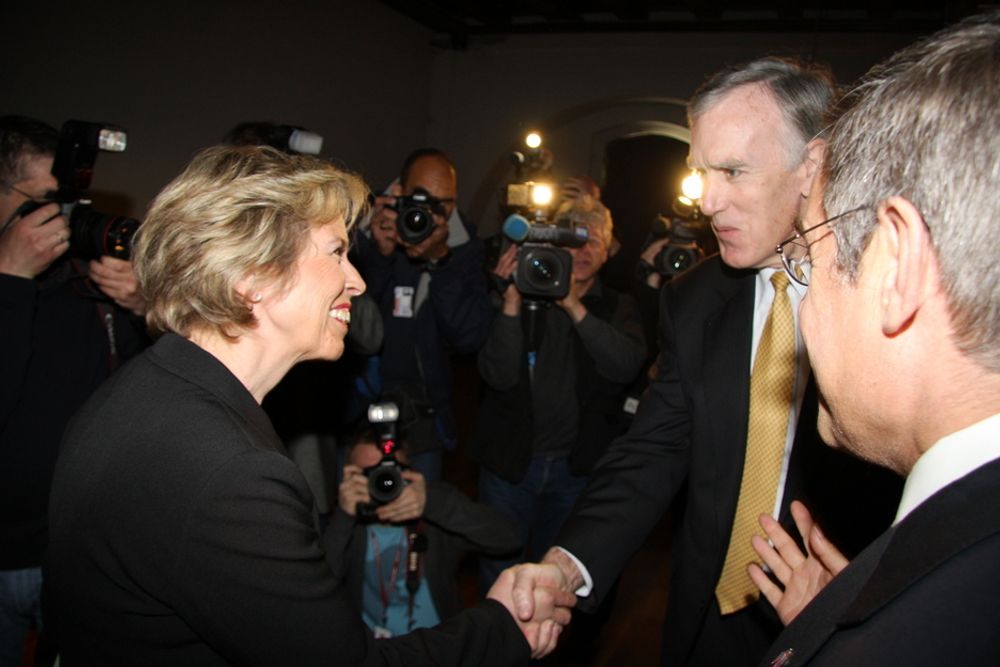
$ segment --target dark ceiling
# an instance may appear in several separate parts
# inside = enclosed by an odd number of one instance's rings
[[[965,16],[999,4],[970,0],[908,0],[902,3],[883,0],[852,1],[820,0],[773,0],[766,2],[731,0],[710,1],[702,0],[556,0],[534,1],[508,0],[380,0],[383,4],[423,24],[433,31],[435,43],[445,48],[464,49],[473,37],[534,33],[571,33],[687,31],[800,32],[891,32],[914,33],[930,32]]]

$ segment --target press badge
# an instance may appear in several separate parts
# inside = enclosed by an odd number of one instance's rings
[[[413,305],[415,289],[411,286],[396,286],[394,289],[394,297],[393,316],[400,318],[411,318],[414,316]]]

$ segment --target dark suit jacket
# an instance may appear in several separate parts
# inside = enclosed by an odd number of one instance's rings
[[[932,665],[991,666],[1000,664],[1000,505],[1000,459],[978,469],[934,494],[852,561],[776,640],[760,665],[767,666],[780,655],[788,666],[809,665]]]
[[[669,602],[662,646],[665,665],[719,663],[718,656],[691,653],[714,600],[714,591],[726,554],[740,486],[747,432],[755,272],[728,269],[716,255],[664,287],[660,311],[660,356],[658,376],[645,393],[628,434],[616,441],[594,470],[590,485],[556,543],[578,556],[593,576],[595,587],[584,608],[599,601],[647,534],[679,495],[682,502],[677,508]],[[793,531],[787,505],[797,497],[809,506],[831,539],[849,553],[856,553],[890,524],[901,487],[897,477],[827,448],[817,436],[815,390],[809,390],[800,415],[780,520]],[[756,649],[761,652],[782,627],[771,609],[765,615]],[[731,645],[737,638],[716,636],[706,647]],[[747,664],[756,664],[759,655],[746,655]]]
[[[326,563],[318,532],[315,506],[306,481],[285,452],[261,408],[234,375],[207,352],[180,337],[168,334],[149,350],[119,371],[82,409],[67,433],[57,466],[51,505],[51,539],[46,561],[46,618],[65,665],[300,665],[520,663],[528,661],[528,646],[508,613],[494,601],[460,615],[436,629],[376,642]]]

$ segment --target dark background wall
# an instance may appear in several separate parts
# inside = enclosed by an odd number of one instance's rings
[[[364,0],[290,0],[276,4],[218,2],[158,4],[109,0],[104,2],[8,3],[3,12],[4,37],[0,49],[4,86],[0,112],[33,115],[56,125],[68,118],[114,122],[130,130],[130,146],[123,155],[101,155],[93,187],[103,210],[140,216],[151,198],[197,150],[215,142],[238,121],[267,120],[304,126],[325,136],[323,153],[362,173],[375,189],[392,178],[403,155],[413,147],[433,143],[452,153],[460,168],[460,202],[487,232],[497,229],[495,191],[511,174],[506,157],[527,127],[542,127],[556,156],[556,175],[589,174],[604,183],[604,144],[624,136],[652,131],[686,137],[681,103],[707,74],[725,64],[768,54],[798,55],[830,62],[841,81],[848,81],[915,36],[900,34],[658,33],[473,37],[465,50],[435,49],[429,29],[381,4]]]

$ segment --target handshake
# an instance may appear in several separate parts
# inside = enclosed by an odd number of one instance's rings
[[[503,571],[486,596],[501,603],[511,613],[531,647],[533,658],[538,659],[546,656],[555,648],[562,630],[570,621],[572,608],[576,603],[576,597],[573,592],[583,586],[583,579],[573,561],[561,550],[553,548],[546,555],[541,563],[529,563],[517,565]]]

